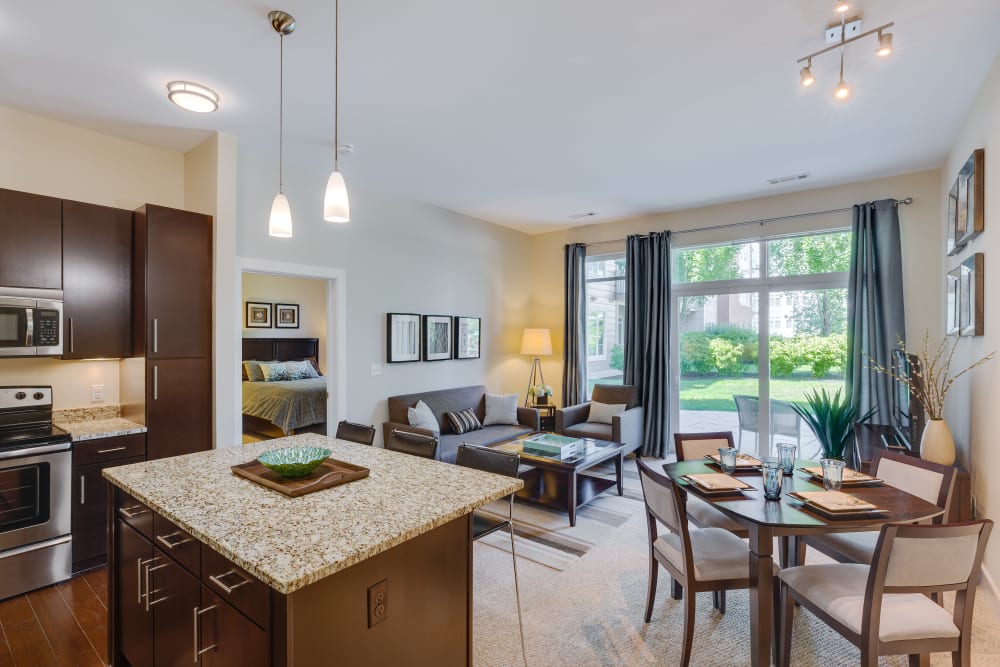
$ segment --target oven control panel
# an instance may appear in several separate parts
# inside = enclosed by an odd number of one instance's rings
[[[8,386],[0,388],[0,410],[14,408],[37,407],[50,407],[52,403],[52,388],[48,386]]]

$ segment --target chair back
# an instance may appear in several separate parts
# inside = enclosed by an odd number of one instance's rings
[[[374,426],[355,423],[344,420],[338,423],[336,434],[335,438],[372,446],[376,431]]]
[[[517,477],[520,464],[520,457],[518,453],[471,445],[463,443],[458,448],[456,459],[456,465],[467,467],[510,477]]]
[[[690,548],[689,533],[685,500],[682,491],[669,477],[656,471],[642,460],[636,459],[647,515],[647,522],[650,546],[658,539],[657,521],[663,523],[668,529],[679,537],[683,560],[682,575],[693,571],[693,556]]]
[[[903,454],[886,450],[877,450],[872,463],[873,474],[888,484],[944,509],[946,517],[950,508],[950,503],[955,481],[956,469]]]
[[[389,450],[406,453],[425,458],[436,459],[438,444],[438,438],[394,429],[391,434],[385,448]]]
[[[739,424],[741,429],[755,432],[758,430],[759,412],[759,398],[747,395],[734,395],[733,398],[736,404],[738,414]]]
[[[786,436],[790,436],[798,438],[801,434],[801,416],[795,412],[790,403],[778,400],[771,400],[770,428],[773,434]]]
[[[639,393],[637,385],[625,385],[595,384],[592,393],[592,400],[600,403],[611,404],[625,404],[627,410],[636,407],[639,403]]]
[[[882,528],[871,569],[880,579],[884,593],[911,592],[915,589],[960,590],[976,585],[983,553],[992,528],[993,521],[986,519],[968,523],[940,525],[890,524]]]
[[[733,434],[730,430],[725,432],[685,433],[675,433],[674,437],[676,453],[678,461],[693,460],[701,459],[710,454],[718,454],[719,448],[734,448]]]

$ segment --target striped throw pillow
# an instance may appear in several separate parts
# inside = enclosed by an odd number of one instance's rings
[[[485,413],[483,423],[484,426],[501,424],[506,425],[519,425],[517,410],[518,394],[496,394],[486,393],[485,398]]]
[[[445,412],[444,415],[450,425],[453,432],[459,434],[482,429],[482,425],[472,409],[466,409],[461,411],[451,412]]]

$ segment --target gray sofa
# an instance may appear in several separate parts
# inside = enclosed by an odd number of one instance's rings
[[[383,442],[387,442],[393,429],[432,436],[431,431],[411,426],[408,421],[408,408],[414,407],[419,400],[423,400],[434,414],[440,427],[440,435],[437,459],[454,464],[459,444],[466,443],[476,445],[489,445],[513,439],[521,435],[540,431],[540,415],[537,409],[518,407],[518,425],[498,425],[486,426],[482,429],[461,434],[454,433],[444,416],[445,412],[462,410],[472,408],[481,422],[485,416],[485,402],[486,386],[479,385],[388,397],[387,402],[389,420],[383,423]]]
[[[591,399],[606,404],[626,404],[626,411],[612,418],[612,424],[589,423],[590,402],[584,403],[556,410],[555,425],[557,433],[574,437],[586,437],[624,443],[629,447],[628,452],[636,451],[642,446],[644,427],[644,415],[643,408],[639,403],[638,387],[631,385],[624,386],[595,384]]]

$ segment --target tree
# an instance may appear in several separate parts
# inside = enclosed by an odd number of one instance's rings
[[[740,253],[747,246],[739,245],[719,245],[683,250],[677,253],[676,258],[675,281],[681,283],[739,279],[742,275],[739,259]],[[678,315],[681,323],[685,322],[696,310],[704,305],[706,297],[681,297]]]

